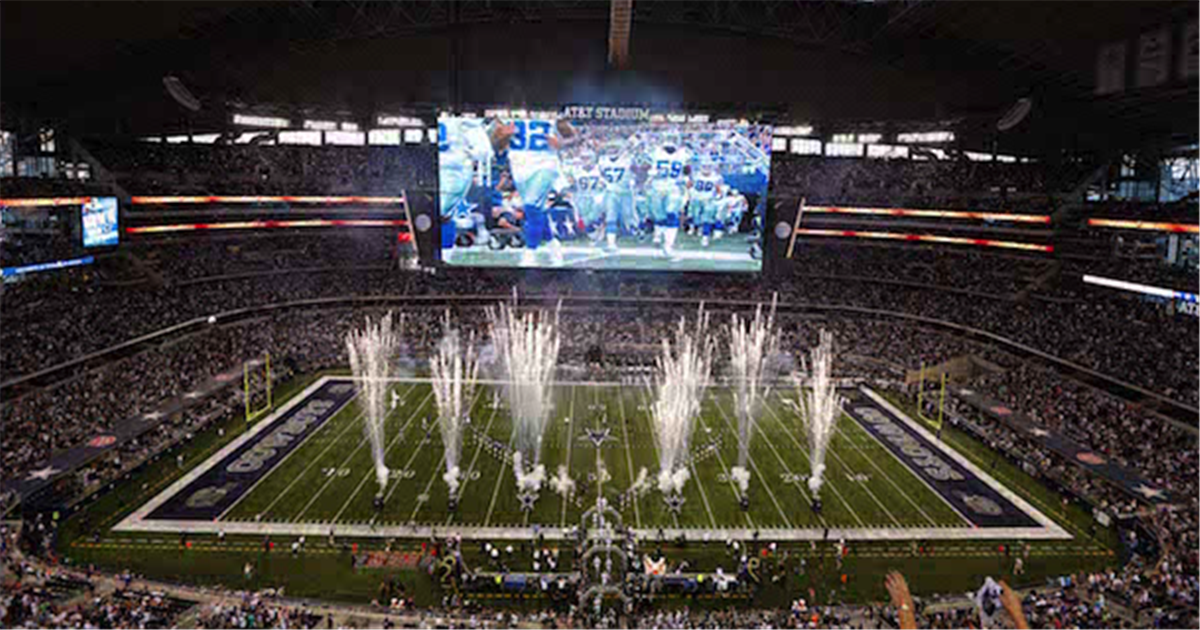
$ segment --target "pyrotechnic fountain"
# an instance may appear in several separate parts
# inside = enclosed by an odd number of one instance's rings
[[[821,508],[819,493],[824,481],[825,457],[829,442],[835,430],[837,421],[841,414],[842,399],[838,396],[832,374],[833,350],[832,334],[822,329],[818,346],[811,350],[811,366],[806,391],[802,379],[796,381],[810,451],[809,455],[811,470],[808,485],[813,497],[813,510],[819,513]]]
[[[774,369],[778,364],[778,336],[774,328],[775,299],[773,298],[770,313],[764,316],[761,303],[756,309],[754,319],[745,321],[734,312],[732,316],[729,332],[731,375],[734,380],[735,403],[738,432],[738,464],[731,469],[731,475],[738,485],[741,494],[740,501],[744,510],[749,506],[748,490],[750,475],[748,467],[750,445],[758,415],[763,401],[769,394]]]
[[[710,374],[714,343],[707,333],[708,317],[701,306],[695,323],[689,328],[686,318],[680,318],[674,341],[664,338],[661,342],[661,354],[657,361],[656,400],[651,408],[660,460],[658,486],[670,508],[677,512],[682,502],[682,490],[690,475],[688,467],[689,447],[695,419],[698,414]]]
[[[519,316],[514,308],[502,303],[498,308],[488,310],[492,339],[508,405],[514,422],[514,444],[513,466],[523,509],[531,509],[546,478],[546,471],[540,460],[543,433],[552,409],[552,385],[560,344],[557,309],[553,318],[542,312],[529,312]]]
[[[456,508],[460,473],[459,467],[463,430],[469,421],[469,401],[476,385],[478,362],[474,346],[470,339],[463,341],[460,332],[452,327],[448,311],[444,321],[444,335],[430,363],[433,387],[438,411],[438,422],[444,447],[446,471],[443,476],[449,490],[449,506],[452,511]]]
[[[347,334],[346,341],[352,373],[355,377],[360,396],[366,412],[363,416],[365,432],[370,444],[379,490],[376,496],[376,503],[378,507],[388,480],[389,472],[384,459],[384,424],[387,413],[386,404],[389,381],[393,371],[393,360],[399,346],[399,332],[393,328],[392,314],[390,313],[373,322],[369,316],[363,328]]]

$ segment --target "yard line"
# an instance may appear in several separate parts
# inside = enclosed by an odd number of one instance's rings
[[[416,456],[423,450],[426,440],[422,438],[420,445],[416,450],[409,458],[401,470],[409,470]],[[394,483],[385,496],[384,502],[388,501],[399,485],[399,479]],[[469,408],[473,410],[480,400],[481,392],[477,390],[474,398]],[[440,470],[440,465],[434,471]],[[432,437],[427,441],[432,442]]]
[[[484,526],[489,526],[491,516],[493,513],[501,483],[504,477],[504,472],[509,462],[509,458],[501,458],[501,469],[497,477],[489,507],[485,517]],[[515,441],[517,427],[514,420],[510,436],[509,447],[511,450]],[[509,409],[510,421],[512,418],[512,410]]]
[[[795,480],[794,484],[806,502],[811,503],[811,498],[805,489],[803,482],[799,481],[800,475],[796,474],[778,452],[772,440],[765,438],[765,442],[772,452],[777,460],[784,469]],[[828,527],[828,524],[822,514],[816,514],[818,520],[823,526]]]
[[[807,461],[811,463],[807,450],[788,429],[788,426],[777,415],[774,411],[773,406],[765,403],[764,407],[772,418],[777,422],[805,459]],[[829,479],[829,485],[834,494],[846,507],[854,519],[858,522],[861,527],[866,527],[867,525],[857,513],[852,506],[838,490],[836,485],[832,484],[832,479]],[[783,400],[782,394],[775,394],[779,400]]]
[[[272,475],[270,473],[282,466],[293,454],[300,451],[307,442],[333,423],[333,419],[345,408],[358,398],[357,390],[354,395],[327,419],[325,423],[310,435],[273,467],[271,471],[261,477],[245,492],[241,495],[216,518],[220,521],[256,489],[258,485]],[[261,510],[260,514],[268,513],[278,500],[289,491],[299,478],[304,476],[311,468],[315,464],[315,460],[305,467],[301,474],[290,483],[265,509]],[[355,425],[363,417],[361,412],[331,441],[330,446],[340,440],[349,428]],[[321,454],[328,450],[329,445]]]
[[[374,473],[369,469],[356,488],[343,504],[333,519],[334,523],[338,521],[341,516]],[[384,455],[385,459],[395,446],[403,443],[403,437],[412,421],[411,416],[409,421],[403,426],[387,447]],[[418,443],[418,447],[414,449],[401,472],[408,470],[416,456],[421,452],[427,441],[432,441],[432,437],[428,440],[422,438]],[[393,480],[389,478],[390,487],[384,497],[385,504],[398,486],[403,477]],[[422,402],[421,409],[426,406],[433,391],[431,387],[430,393]]]
[[[735,479],[729,474],[729,470],[725,463],[719,447],[713,450],[714,451],[731,488],[732,493],[736,502],[740,500],[740,496]],[[756,527],[752,519],[747,511],[742,511],[748,526],[752,529]],[[696,420],[703,423],[706,428],[709,425],[704,420],[703,407],[701,407],[701,412]]]
[[[893,480],[891,476],[886,474],[874,459],[863,449],[856,444],[845,431],[838,427],[838,432],[850,443],[852,447],[862,454],[879,473],[884,478],[912,505],[913,505],[930,524],[936,526],[937,522],[927,514],[919,504],[898,484]],[[859,430],[864,432],[873,440],[878,441],[870,433],[859,427]],[[891,454],[890,450],[880,444],[881,448]],[[851,418],[853,422],[857,423],[857,419]]]
[[[337,477],[331,476],[326,481],[310,499],[298,515],[288,522],[298,522],[324,492],[327,488]],[[393,438],[393,442],[404,432],[415,417],[417,411],[425,407],[428,400],[432,395],[432,388],[422,401],[420,405],[415,409],[397,435],[397,438]],[[354,457],[368,442],[368,438],[365,435],[338,468],[344,467],[352,461]],[[383,420],[385,424],[395,410],[386,414]],[[392,445],[389,443],[388,448]]]
[[[617,393],[618,404],[620,412],[622,430],[629,477],[628,477],[631,487],[636,481],[632,461],[631,452],[626,425],[626,417],[623,404],[623,397],[619,387]],[[637,527],[642,529],[642,522],[640,517],[639,498],[635,491],[632,496]]]
[[[748,456],[749,463],[758,477],[759,481],[767,491],[769,497],[776,507],[780,515],[789,529],[793,528],[793,525],[788,517],[771,489],[770,484],[766,482],[752,456]],[[732,424],[718,398],[713,396],[714,404],[717,408],[727,427],[731,429],[736,436],[738,432],[737,427]]]
[[[719,528],[710,504],[708,500],[706,491],[700,481],[698,473],[693,462],[689,461],[689,466],[692,472],[692,476],[696,479],[698,488],[704,505],[712,526],[715,530]],[[675,516],[675,524],[678,529],[678,520]]]
[[[567,443],[566,466],[569,474],[571,463],[572,446],[574,441],[573,429],[574,411],[574,404],[576,385],[572,384],[570,387],[571,392],[570,396],[568,422],[567,423]],[[568,496],[565,492],[562,496],[562,507],[560,524],[560,528],[566,529],[566,518],[568,503]]]
[[[422,493],[427,496],[434,482],[439,476],[438,472],[439,472],[445,461],[446,457],[444,449],[443,450],[442,455]],[[410,523],[415,522],[416,515],[417,515],[424,504],[419,495],[412,513],[409,519]]]
[[[467,486],[471,480],[471,476],[475,469],[477,460],[483,449],[484,444],[484,440],[480,439],[468,470],[459,489],[456,499],[460,502]],[[497,414],[498,407],[493,406],[487,425],[481,435],[486,436],[490,434],[490,429]],[[454,513],[449,513],[444,524],[449,525],[454,517]]]
[[[862,484],[863,489],[885,513],[895,526],[900,527],[904,527],[896,517],[891,512],[881,500],[877,497],[868,484]],[[832,448],[832,439],[830,446],[827,450],[828,454],[833,456],[847,471],[856,471],[853,467],[849,466],[841,456],[836,449]],[[843,411],[841,415],[847,415]]]

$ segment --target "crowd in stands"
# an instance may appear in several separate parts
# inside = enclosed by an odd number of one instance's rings
[[[835,158],[777,153],[772,156],[771,185],[777,195],[805,196],[810,204],[859,205],[884,207],[947,208],[966,207],[991,210],[1015,202],[1019,211],[1048,215],[1050,208],[1044,195],[1071,190],[1089,166],[1073,162],[1050,168],[1038,163],[981,162],[965,159],[930,159],[926,160]]]
[[[402,190],[435,190],[437,181],[435,148],[427,144],[392,146],[313,146],[230,144],[169,144],[96,140],[84,143],[131,195],[187,195],[191,194],[238,195],[396,195]]]

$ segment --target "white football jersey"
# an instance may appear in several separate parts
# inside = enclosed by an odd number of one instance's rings
[[[652,162],[652,174],[655,179],[677,180],[685,176],[684,167],[690,164],[692,160],[691,152],[685,148],[670,146],[660,146],[655,149],[651,156]]]
[[[556,121],[550,120],[522,119],[513,121],[515,131],[510,139],[508,147],[508,157],[514,179],[519,183],[531,177],[536,173],[544,170],[557,171],[559,167],[559,159],[557,150],[550,146],[550,138],[557,137]]]

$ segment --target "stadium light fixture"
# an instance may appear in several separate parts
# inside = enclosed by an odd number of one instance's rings
[[[955,134],[950,131],[936,131],[932,132],[922,132],[902,133],[897,135],[897,142],[902,143],[911,144],[938,143],[951,142],[955,140]]]
[[[1093,275],[1083,275],[1082,279],[1084,283],[1148,295],[1191,302],[1198,302],[1198,294],[1125,281]]]
[[[262,127],[277,128],[282,129],[290,126],[290,121],[284,118],[252,115],[240,114],[234,114],[232,120],[234,124],[238,125]]]

